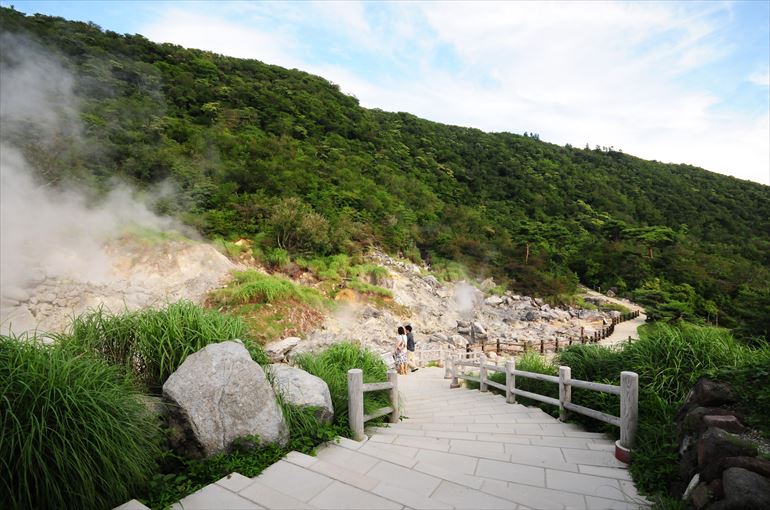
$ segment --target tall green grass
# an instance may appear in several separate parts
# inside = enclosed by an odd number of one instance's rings
[[[233,280],[224,288],[213,291],[209,294],[210,299],[214,304],[226,306],[251,303],[266,304],[283,299],[295,299],[314,306],[319,306],[324,302],[323,297],[314,289],[295,284],[287,278],[280,276],[267,275],[254,270],[233,271]]]
[[[362,369],[364,382],[381,382],[387,380],[387,367],[379,355],[360,346],[347,342],[343,342],[332,346],[321,354],[306,354],[298,357],[296,362],[299,367],[325,381],[329,387],[335,414],[335,424],[345,427],[349,436],[348,419],[347,373],[349,369],[356,368]],[[364,396],[364,403],[365,413],[369,413],[377,409],[388,405],[387,395],[383,392],[366,392]]]
[[[186,357],[209,344],[236,339],[243,340],[253,359],[262,365],[268,362],[265,354],[257,344],[244,339],[245,327],[240,319],[221,314],[215,311],[206,310],[187,301],[180,301],[160,310],[146,309],[135,312],[112,314],[101,308],[75,318],[68,332],[58,336],[57,340],[62,347],[76,353],[90,353],[98,355],[112,364],[119,365],[131,372],[152,392],[159,393],[164,382],[184,361]]]
[[[0,336],[0,472],[0,508],[110,508],[128,500],[146,483],[155,468],[160,451],[158,446],[159,432],[156,420],[142,403],[136,388],[122,370],[92,356],[73,354],[57,346],[49,347],[41,346],[30,340]]]
[[[679,326],[659,325],[642,328],[640,341],[624,345],[618,351],[597,346],[579,345],[573,346],[560,353],[558,363],[572,367],[572,378],[618,384],[621,370],[635,371],[639,376],[639,427],[633,463],[630,468],[637,486],[648,493],[663,495],[668,492],[668,483],[676,477],[677,457],[677,440],[674,421],[674,415],[699,377],[721,371],[729,373],[740,372],[743,367],[757,364],[770,367],[770,348],[752,349],[736,341],[727,330],[683,324]],[[593,392],[573,392],[573,402],[617,416],[619,403],[617,397]],[[607,429],[617,435],[617,429],[580,416],[574,418],[595,429]]]
[[[557,367],[535,352],[528,352],[516,358],[516,369],[519,370],[550,375],[557,375],[559,371]],[[516,384],[517,389],[552,397],[558,398],[558,387],[556,384],[522,377],[516,377]],[[548,412],[553,412],[553,406],[547,406],[537,401],[517,396],[516,398],[517,402],[526,405],[532,405],[541,407]],[[488,371],[488,380],[504,385],[506,384],[506,377],[504,372],[496,372]],[[466,381],[466,386],[471,389],[478,389],[480,385],[477,381]],[[497,389],[490,387],[489,390],[495,393],[504,393]]]

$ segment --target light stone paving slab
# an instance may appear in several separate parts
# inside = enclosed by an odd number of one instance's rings
[[[333,445],[328,445],[323,448],[318,450],[317,457],[322,460],[335,464],[346,467],[353,471],[363,474],[367,472],[376,464],[381,461],[357,451],[353,451]]]
[[[450,448],[449,453],[472,457],[504,461],[510,461],[510,454],[476,448],[458,446],[454,446]],[[478,444],[484,444],[483,442]]]
[[[400,436],[399,434],[392,444],[424,449],[447,452],[450,446],[449,440],[429,437],[424,437]]]
[[[314,507],[289,495],[285,494],[263,484],[258,479],[250,485],[239,492],[239,495],[253,501],[257,501],[266,508],[273,510],[295,510],[313,509]]]
[[[480,477],[513,482],[542,487],[545,487],[545,468],[537,467],[521,464],[516,464],[508,462],[503,462],[487,459],[480,459],[475,474]]]
[[[418,460],[388,451],[381,448],[383,446],[392,446],[390,445],[376,444],[378,445],[368,444],[359,450],[359,451],[368,455],[399,465],[409,468],[411,468],[416,464]]]
[[[627,468],[623,467],[616,468],[590,465],[579,465],[578,467],[580,473],[611,478],[616,478],[620,480],[631,480],[631,476]]]
[[[253,483],[252,479],[242,475],[240,473],[234,472],[217,481],[216,484],[232,492],[236,493]]]
[[[114,508],[113,510],[150,510],[149,508],[137,500],[133,499],[119,506]]]
[[[376,494],[390,499],[404,505],[409,509],[432,510],[448,510],[455,507],[427,497],[421,496],[410,491],[405,491],[399,487],[394,486],[385,482],[381,482],[372,492]]]
[[[429,496],[436,488],[442,480],[439,478],[422,473],[386,462],[381,462],[373,467],[366,475],[376,478],[391,485],[402,488],[423,496]]]
[[[216,484],[211,484],[184,498],[172,506],[172,510],[210,510],[214,508],[224,510],[252,510],[264,508],[253,501],[240,496]]]
[[[583,510],[587,508],[585,497],[581,495],[509,482],[494,480],[486,480],[481,489],[482,491],[534,509],[549,510],[566,508]]]
[[[618,480],[610,478],[605,478],[550,469],[546,469],[546,487],[553,489],[612,499],[624,500]]]
[[[309,467],[317,461],[316,457],[313,457],[296,451],[292,451],[287,454],[283,459],[287,461],[299,466],[304,467]]]
[[[392,443],[397,436],[393,435],[385,434],[375,434],[370,435],[369,440],[370,442],[381,443]]]
[[[428,463],[440,466],[447,466],[460,473],[472,475],[476,468],[478,460],[474,457],[430,450],[419,450],[416,456],[417,460],[423,463]]]
[[[476,489],[480,488],[483,483],[483,479],[470,475],[459,473],[454,469],[450,467],[445,467],[430,463],[419,462],[412,468],[416,471],[432,475],[446,481],[450,481],[454,483]]]
[[[627,465],[616,459],[614,455],[608,451],[595,451],[583,449],[579,449],[563,448],[562,451],[566,460],[573,463],[579,464],[622,468]]]
[[[447,481],[443,481],[433,494],[432,498],[452,505],[454,508],[461,509],[493,510],[494,509],[507,510],[516,509],[517,505],[508,500],[496,497],[486,493]]]
[[[371,491],[378,485],[379,481],[337,464],[320,460],[308,467],[310,470],[336,480],[366,491]]]
[[[318,508],[327,509],[376,510],[387,510],[391,509],[395,510],[399,510],[403,508],[401,504],[366,491],[345,484],[337,481],[335,481],[319,494],[310,501],[310,504]]]
[[[431,430],[426,432],[426,437],[431,437],[451,439],[471,440],[475,440],[477,436],[476,433],[455,431],[441,431]]]
[[[499,442],[515,444],[522,444],[529,445],[531,439],[540,439],[540,436],[519,436],[511,434],[491,433],[479,433],[475,435],[478,441],[489,442]]]
[[[259,482],[278,491],[296,498],[301,501],[308,502],[314,497],[331,484],[333,480],[325,476],[308,470],[285,461],[281,460],[264,471],[259,477]]]

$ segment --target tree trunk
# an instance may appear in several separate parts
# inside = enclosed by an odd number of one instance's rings
[[[526,243],[525,248],[525,264],[528,264],[528,260],[530,252],[530,248],[529,243]]]

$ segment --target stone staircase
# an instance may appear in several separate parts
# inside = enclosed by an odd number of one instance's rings
[[[174,509],[373,509],[563,509],[634,509],[650,506],[637,493],[625,465],[614,458],[614,440],[602,434],[586,432],[576,425],[562,423],[537,408],[505,403],[503,397],[468,389],[450,390],[443,369],[426,368],[399,378],[399,388],[404,401],[404,420],[388,427],[367,429],[368,439],[360,443],[342,438],[319,448],[314,458],[294,451],[253,479],[235,473],[186,497],[174,505]],[[131,501],[119,509],[138,508]]]

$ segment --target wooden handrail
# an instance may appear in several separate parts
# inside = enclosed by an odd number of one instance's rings
[[[458,358],[447,359],[447,365],[451,367],[452,381],[449,388],[458,388],[460,379],[480,382],[480,391],[487,391],[487,386],[492,386],[505,392],[507,403],[514,403],[516,395],[560,407],[560,420],[566,420],[568,411],[580,414],[612,424],[620,428],[620,439],[616,444],[616,457],[625,462],[630,461],[630,450],[634,445],[638,424],[638,375],[633,372],[621,372],[621,382],[620,386],[572,379],[570,367],[560,366],[558,376],[530,372],[515,369],[515,360],[510,360],[505,363],[505,367],[501,370],[499,366],[486,364],[486,358],[482,352],[478,361],[462,361]],[[571,402],[571,387],[620,395],[620,416],[609,415]],[[522,390],[516,388],[515,380],[516,376],[555,383],[559,386],[559,399]],[[487,381],[487,370],[502,371],[506,374],[506,385]],[[465,374],[464,367],[474,367],[479,369],[478,377]]]
[[[349,424],[353,437],[357,441],[361,441],[365,438],[364,433],[364,425],[366,421],[390,414],[390,423],[397,423],[400,418],[398,402],[398,374],[393,370],[387,371],[388,382],[369,383],[363,384],[363,371],[359,369],[350,369],[347,374],[348,390],[348,404]],[[364,392],[389,390],[390,406],[378,409],[369,414],[364,414],[363,398]]]

